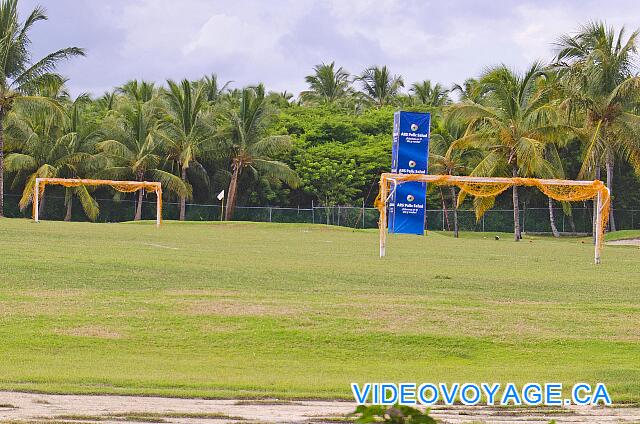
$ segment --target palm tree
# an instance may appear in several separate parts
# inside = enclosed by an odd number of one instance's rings
[[[423,80],[425,81],[413,83],[409,91],[413,94],[420,104],[438,108],[446,105],[450,103],[450,100],[448,96],[449,90],[445,89],[441,84],[437,83],[433,86],[430,80]]]
[[[485,156],[472,171],[470,175],[483,176],[511,176],[515,177],[544,176],[551,174],[549,163],[543,158],[546,144],[556,141],[565,127],[558,124],[558,111],[550,102],[549,90],[537,86],[536,80],[543,77],[543,69],[540,64],[534,63],[522,76],[503,65],[488,69],[479,80],[480,89],[486,94],[482,103],[467,100],[453,107],[452,111],[453,115],[470,122],[468,134],[459,141],[460,147],[473,146],[484,148],[487,152]],[[521,240],[518,188],[514,184],[513,189],[514,240]],[[485,199],[485,201],[479,200],[479,207],[485,210],[493,204],[493,199]]]
[[[565,72],[564,80],[569,99],[570,107],[577,112],[584,112],[586,150],[579,178],[592,177],[599,178],[600,166],[605,165],[607,177],[607,186],[612,193],[613,187],[613,176],[616,157],[626,160],[640,173],[640,144],[638,140],[640,117],[634,110],[640,91],[640,77],[634,75],[634,61],[637,48],[638,31],[634,31],[625,39],[625,27],[621,28],[617,35],[614,29],[601,22],[592,22],[582,27],[575,36],[563,35],[557,43],[558,47],[556,65]],[[609,220],[611,230],[615,231],[615,222],[612,207]]]
[[[480,89],[478,80],[474,78],[467,78],[462,85],[458,84],[454,84],[452,87],[451,92],[459,92],[461,100],[469,100],[475,102],[480,102],[483,94]]]
[[[272,91],[268,93],[267,98],[268,102],[274,106],[279,109],[287,108],[287,107],[291,106],[294,95],[286,90],[285,91],[279,92]]]
[[[171,173],[161,169],[163,146],[162,138],[158,134],[160,110],[157,98],[152,98],[146,102],[131,100],[121,105],[115,114],[107,116],[103,124],[101,141],[96,146],[99,153],[99,157],[105,160],[105,169],[101,172],[104,177],[116,180],[130,180],[143,181],[147,178],[153,181],[159,181],[165,189],[180,196],[187,197],[191,195],[191,188],[179,178]],[[142,213],[143,191],[139,190],[134,220],[140,220]]]
[[[113,110],[116,106],[117,94],[116,90],[114,90],[105,92],[97,101],[97,105],[106,112]]]
[[[431,136],[429,157],[430,161],[430,172],[443,175],[468,175],[472,169],[472,163],[477,163],[480,159],[480,152],[476,149],[465,147],[460,147],[464,144],[465,132],[467,126],[460,118],[453,115],[449,115],[445,117],[444,126]],[[450,188],[450,194],[454,218],[454,237],[458,239],[459,233],[456,187],[452,185]]]
[[[208,176],[202,165],[198,161],[200,155],[212,149],[213,128],[203,116],[206,101],[204,87],[195,85],[185,79],[179,85],[171,80],[166,81],[169,88],[165,93],[167,115],[167,119],[162,126],[162,130],[158,134],[164,140],[168,158],[177,165],[182,181],[187,184],[187,171],[198,172],[203,181],[208,181]],[[184,221],[186,209],[186,196],[180,195],[180,206],[179,219]]]
[[[0,218],[4,214],[3,201],[4,169],[4,136],[3,132],[5,119],[15,103],[44,103],[51,107],[56,108],[49,101],[33,94],[35,88],[62,79],[53,72],[60,61],[68,59],[74,56],[83,56],[85,51],[76,47],[65,48],[49,54],[37,61],[32,61],[29,49],[30,45],[29,32],[36,22],[47,19],[44,9],[37,7],[32,11],[24,22],[19,21],[17,0],[0,0],[0,56]]]
[[[217,74],[213,73],[209,76],[205,76],[196,84],[202,87],[206,100],[211,103],[217,103],[221,96],[228,88],[232,81],[228,81],[224,83],[220,88],[219,84]]]
[[[356,80],[361,81],[363,95],[370,101],[379,107],[384,106],[393,102],[399,93],[401,88],[404,87],[404,82],[401,76],[395,75],[392,76],[389,70],[386,66],[379,67],[375,66],[366,69]]]
[[[47,109],[35,111],[31,108],[25,111],[20,111],[20,105],[16,108],[20,113],[20,123],[10,120],[7,129],[7,137],[16,139],[19,144],[19,152],[10,153],[6,159],[6,168],[9,173],[15,173],[14,186],[26,178],[23,194],[19,204],[22,210],[32,202],[36,178],[59,177],[76,178],[88,170],[92,171],[92,160],[90,134],[80,132],[80,119],[78,110],[80,105],[89,101],[88,95],[81,95],[69,105],[62,120],[58,115],[48,113]],[[65,220],[70,220],[73,195],[78,197],[87,216],[93,221],[98,215],[98,205],[85,186],[65,188],[65,201],[67,208]],[[40,203],[40,214],[44,212],[45,197]]]
[[[153,99],[156,93],[155,85],[153,82],[133,80],[131,80],[126,83],[117,89],[118,92],[125,95],[128,98],[137,102],[144,103],[148,102]]]
[[[67,154],[63,159],[64,166],[62,170],[62,176],[69,178],[89,178],[100,170],[100,164],[94,160],[94,152],[97,133],[92,128],[85,126],[80,113],[83,105],[89,104],[91,100],[88,94],[81,94],[66,108],[65,123],[60,141],[64,142]],[[86,186],[66,187],[65,192],[66,213],[64,220],[70,222],[72,215],[73,201],[74,195],[78,197],[85,212],[89,219],[95,221],[99,211],[98,204],[91,195]]]
[[[301,93],[302,100],[318,101],[322,103],[332,103],[339,99],[346,97],[351,92],[350,85],[350,76],[348,72],[341,67],[335,68],[335,61],[328,64],[324,63],[314,66],[314,73],[305,77],[306,82],[309,86],[309,90]]]
[[[265,134],[270,112],[265,96],[264,88],[261,84],[257,86],[246,88],[242,90],[240,103],[238,107],[229,108],[226,118],[228,126],[224,134],[223,144],[231,161],[231,177],[228,190],[227,208],[225,212],[225,220],[231,220],[236,206],[239,179],[243,172],[248,169],[255,174],[262,174],[269,178],[283,181],[294,188],[298,185],[299,180],[295,172],[282,162],[273,159],[273,157],[286,152],[291,148],[291,142],[289,136],[269,136]]]

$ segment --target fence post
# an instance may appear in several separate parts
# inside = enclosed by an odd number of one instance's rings
[[[363,199],[362,206],[362,227],[364,230],[365,226],[365,202]]]
[[[562,217],[562,231],[564,234],[565,230],[565,216],[563,212]]]
[[[269,222],[272,222],[272,207],[269,207]]]
[[[444,209],[443,207],[441,216],[442,224],[442,231],[445,231],[445,214]]]
[[[315,214],[314,203],[312,199],[311,203],[312,219],[312,223],[315,224]]]
[[[337,209],[337,225],[340,226],[340,207],[338,204]]]
[[[482,220],[482,232],[485,232],[485,217],[483,213]]]

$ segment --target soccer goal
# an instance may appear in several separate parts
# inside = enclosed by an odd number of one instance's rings
[[[382,173],[380,181],[380,191],[375,203],[380,213],[379,225],[380,243],[380,257],[385,257],[387,228],[387,205],[399,184],[410,181],[416,181],[440,185],[454,185],[467,194],[479,197],[490,197],[498,195],[514,185],[535,187],[551,198],[560,201],[573,201],[596,200],[595,264],[599,264],[604,235],[609,215],[610,195],[608,188],[599,180],[591,181],[549,179],[484,177],[440,175]]]
[[[43,196],[46,185],[60,185],[67,187],[107,185],[120,192],[130,193],[140,190],[147,190],[156,193],[156,224],[158,228],[162,222],[162,188],[160,182],[134,181],[121,181],[107,180],[85,179],[45,178],[36,178],[33,195],[33,218],[35,222],[39,222],[39,199]]]

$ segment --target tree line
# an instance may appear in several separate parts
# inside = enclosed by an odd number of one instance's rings
[[[36,22],[47,19],[43,9],[37,8],[22,22],[17,15],[17,0],[0,1],[0,190],[21,193],[20,208],[29,207],[36,177],[94,178],[161,181],[168,199],[179,202],[179,219],[185,219],[188,202],[211,203],[222,188],[227,192],[226,219],[232,219],[236,205],[309,205],[372,204],[377,192],[379,173],[389,170],[393,112],[397,109],[432,112],[429,172],[456,175],[589,179],[604,179],[613,194],[615,206],[637,206],[640,164],[640,80],[636,69],[638,31],[627,34],[624,28],[616,30],[601,22],[587,23],[574,33],[560,36],[553,47],[555,56],[550,63],[534,62],[523,73],[503,65],[489,67],[480,75],[448,88],[427,80],[406,85],[402,76],[393,74],[387,66],[371,66],[355,76],[333,62],[318,64],[305,79],[309,88],[299,94],[267,91],[263,83],[236,89],[213,74],[194,80],[156,82],[132,80],[95,99],[84,93],[72,99],[66,88],[67,80],[56,72],[56,64],[86,53],[78,47],[65,48],[33,61],[28,33]],[[66,220],[71,218],[74,201],[79,203],[89,219],[97,219],[99,196],[123,197],[105,188],[65,187]],[[513,208],[515,240],[520,238],[519,210],[523,190],[514,187],[511,195],[490,199],[467,199],[462,207],[474,208],[480,214],[497,203]],[[430,188],[429,200],[457,211],[459,194],[455,189]],[[548,205],[554,234],[553,201],[524,192],[532,201]],[[141,219],[143,192],[136,193],[135,219]],[[612,212],[609,225],[615,230],[616,220]],[[565,214],[571,215],[570,205],[562,205]],[[0,217],[3,212],[3,199],[0,194]]]

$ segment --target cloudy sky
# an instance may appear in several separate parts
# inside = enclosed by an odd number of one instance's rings
[[[39,23],[32,32],[33,49],[36,57],[62,47],[77,46],[86,48],[88,55],[61,66],[60,71],[70,78],[69,85],[73,94],[88,92],[98,95],[130,79],[141,78],[157,81],[187,77],[193,79],[216,72],[221,80],[233,80],[236,87],[263,81],[269,90],[297,92],[305,89],[304,78],[317,63],[334,61],[352,73],[360,73],[366,66],[386,63],[392,71],[403,75],[407,83],[427,79],[448,85],[478,74],[488,65],[502,63],[521,68],[537,59],[548,59],[552,54],[552,44],[559,34],[573,30],[588,20],[601,19],[617,27],[624,25],[631,30],[640,27],[640,2],[636,0],[540,0],[536,1],[492,0],[139,0],[21,0],[22,17],[38,4],[48,9],[49,21]]]

